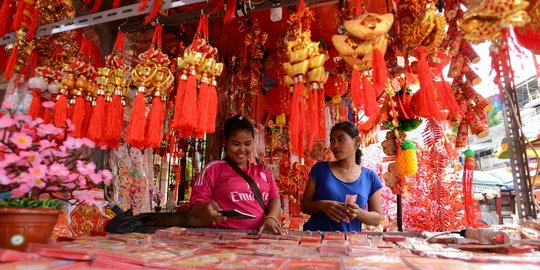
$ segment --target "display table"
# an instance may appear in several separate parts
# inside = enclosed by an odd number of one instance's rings
[[[257,235],[247,231],[178,228],[174,227],[157,231],[153,234],[144,234],[108,235],[104,237],[84,237],[70,241],[63,241],[47,244],[29,244],[27,253],[19,253],[0,249],[0,269],[14,269],[18,267],[46,269],[55,269],[60,266],[64,269],[254,269],[494,269],[503,266],[515,269],[540,269],[540,253],[530,246],[518,255],[465,251],[439,244],[429,244],[421,234],[411,233],[377,233],[345,234],[337,232],[291,232],[285,236],[265,234]],[[537,249],[540,244],[536,240],[531,242]]]

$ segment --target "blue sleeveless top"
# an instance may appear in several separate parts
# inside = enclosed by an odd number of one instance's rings
[[[323,200],[332,200],[340,202],[345,202],[345,198],[347,194],[353,195],[357,193],[357,199],[356,203],[360,208],[365,209],[369,198],[382,187],[382,185],[376,173],[369,169],[362,167],[360,177],[356,180],[350,183],[344,182],[335,177],[331,170],[328,162],[319,162],[312,167],[310,175],[316,183],[316,188],[314,201]],[[345,232],[354,231],[361,232],[362,223],[357,219],[351,220],[350,223],[340,222],[335,222],[332,220],[321,211],[315,214],[311,215],[310,219],[304,224],[303,229],[313,231],[341,231]]]

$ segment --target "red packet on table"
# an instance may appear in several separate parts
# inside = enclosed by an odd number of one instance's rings
[[[18,251],[7,249],[0,249],[0,263],[3,263],[16,261],[27,260],[32,258],[36,258],[38,256],[35,254]]]
[[[281,269],[285,270],[292,269],[312,269],[327,270],[331,270],[340,269],[342,264],[338,261],[321,261],[293,260],[289,260]]]

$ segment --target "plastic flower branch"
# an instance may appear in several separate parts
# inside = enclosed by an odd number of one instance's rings
[[[81,203],[85,198],[79,198],[75,191],[92,189],[103,183],[108,186],[112,178],[111,172],[107,170],[96,170],[96,165],[90,161],[95,146],[93,142],[85,138],[74,138],[68,135],[73,126],[69,123],[67,128],[59,128],[51,124],[45,123],[41,118],[33,119],[29,115],[19,114],[14,115],[9,103],[4,102],[2,106],[8,113],[0,116],[0,206],[33,206],[24,204],[10,203],[16,201],[20,202],[32,199],[47,201],[57,199],[73,204]],[[50,203],[45,205],[39,204],[34,207],[47,207]],[[23,200],[17,198],[28,198]]]

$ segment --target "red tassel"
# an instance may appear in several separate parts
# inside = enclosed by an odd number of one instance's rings
[[[304,87],[304,83],[305,82],[301,81],[298,83],[299,87],[298,88],[300,93],[299,94],[299,110],[298,108],[299,115],[298,119],[300,120],[298,124],[299,129],[298,134],[297,140],[298,150],[298,154],[299,158],[303,158],[304,156],[304,145],[305,125],[306,113],[305,108]]]
[[[155,96],[145,124],[145,146],[153,148],[154,147],[159,147],[161,143],[163,126],[165,114],[164,102],[160,96]]]
[[[83,122],[82,131],[81,129],[82,134],[81,135],[86,138],[88,135],[88,129],[91,117],[92,116],[94,107],[93,108],[92,103],[89,99],[85,100],[85,116]]]
[[[317,95],[318,93],[318,103],[319,101],[318,111],[319,115],[318,120],[319,118],[318,134],[317,139],[321,140],[325,140],[326,136],[326,114],[325,110],[326,106],[325,99],[324,89],[319,89]]]
[[[361,82],[359,69],[355,66],[353,69],[351,79],[350,89],[353,102],[357,109],[363,108],[364,106],[363,100],[361,94],[360,86]]]
[[[21,1],[17,1],[17,8],[13,22],[12,26],[14,31],[20,30],[23,19],[23,13],[25,5],[25,1],[23,0],[19,0]],[[6,1],[9,2],[9,1],[10,0]]]
[[[51,110],[52,109],[43,107],[41,111],[41,117],[44,121],[45,124],[50,124],[51,122]]]
[[[216,121],[218,109],[218,98],[216,86],[212,85],[209,85],[208,89],[209,93],[209,115],[208,119],[209,121],[207,124],[207,133],[214,133],[215,131]]]
[[[315,132],[317,128],[318,124],[318,103],[317,98],[316,89],[312,89],[309,93],[308,113],[309,129],[312,131],[307,134],[307,149],[310,150],[312,149],[315,137],[317,132]]]
[[[54,125],[57,127],[64,127],[66,126],[66,122],[68,111],[67,113],[68,107],[68,102],[67,97],[65,94],[61,93],[58,97],[58,99],[53,109],[54,121]]]
[[[388,78],[388,72],[384,57],[384,56],[380,50],[376,48],[373,50],[372,59],[373,81],[373,83],[376,95],[379,96],[382,91],[384,91]]]
[[[199,95],[197,101],[197,117],[198,115],[197,124],[195,127],[195,132],[198,134],[204,134],[208,129],[208,124],[210,121],[208,120],[209,114],[209,106],[210,98],[209,87],[207,83],[201,83],[199,87]]]
[[[197,112],[197,84],[195,76],[189,73],[186,83],[185,88],[185,93],[182,108],[182,117],[180,123],[180,129],[183,137],[189,137],[194,127],[197,126],[197,116],[195,112]]]
[[[35,4],[31,23],[26,34],[26,40],[29,41],[33,39],[34,39],[35,33],[38,25],[39,17],[40,10],[38,4],[40,2],[36,2],[36,4]]]
[[[380,108],[377,101],[377,96],[374,89],[372,84],[366,76],[363,76],[362,81],[363,88],[364,94],[364,110],[367,117],[372,118],[376,117],[379,114]]]
[[[297,137],[300,131],[299,122],[302,121],[299,117],[299,103],[300,95],[298,89],[298,83],[295,83],[293,91],[290,105],[289,122],[289,138],[291,146],[291,153],[298,153]]]
[[[145,24],[147,24],[149,23],[157,17],[161,9],[163,2],[163,0],[154,0],[152,7],[149,14],[145,17]]]
[[[85,101],[83,95],[78,95],[73,106],[73,113],[71,117],[71,120],[75,128],[72,133],[71,135],[74,137],[79,138],[83,137],[83,129],[85,114]]]
[[[18,46],[16,43],[14,47],[6,65],[4,75],[6,79],[6,80],[10,80],[14,73],[15,66],[17,62],[18,56]]]
[[[35,119],[41,116],[42,106],[40,98],[41,92],[41,90],[39,89],[33,89],[32,92],[32,101],[29,110],[28,115]]]
[[[105,97],[102,95],[98,95],[94,109],[89,122],[87,134],[89,139],[102,146],[105,140],[104,127],[106,127],[106,113],[108,113],[105,108],[106,104]]]
[[[146,10],[148,2],[148,0],[141,0],[140,3],[138,10],[140,12],[142,12]]]
[[[118,95],[114,95],[110,104],[111,109],[106,112],[108,112],[107,119],[107,124],[106,137],[108,141],[108,145],[110,149],[114,149],[118,147],[120,142],[121,135],[124,125],[124,107],[122,104],[121,97]]]
[[[120,4],[120,0],[114,0],[112,6],[112,8],[117,8]]]
[[[439,117],[441,113],[440,108],[435,98],[434,92],[433,77],[430,70],[429,66],[427,62],[427,49],[424,45],[417,48],[418,68],[418,76],[420,85],[420,89],[415,94],[413,98],[414,99],[415,111],[417,115],[426,118],[434,118]]]
[[[174,107],[174,111],[173,120],[171,126],[171,128],[178,129],[180,128],[180,124],[182,119],[182,112],[185,93],[186,79],[182,79],[183,76],[180,76],[177,80],[178,82],[176,90],[176,94]]]
[[[134,102],[126,134],[126,142],[132,146],[141,150],[144,145],[144,135],[145,115],[146,107],[145,103],[144,92],[138,92]]]
[[[117,38],[114,45],[114,50],[119,51],[117,52],[123,53],[124,51],[125,37],[123,32],[118,32]]]
[[[357,17],[361,15],[365,12],[365,9],[362,4],[363,4],[363,0],[357,0],[356,4],[355,5],[355,16],[357,16]]]
[[[224,18],[224,23],[226,24],[230,22],[230,21],[234,19],[236,10],[237,2],[237,0],[227,0],[226,5],[226,12]]]
[[[98,11],[100,7],[102,0],[95,0],[92,8],[90,9],[90,13],[94,13]]]
[[[1,5],[0,12],[0,37],[3,37],[7,31],[7,25],[8,21],[10,18],[9,13],[10,15],[10,10],[9,6],[10,0],[3,0],[2,7]]]

